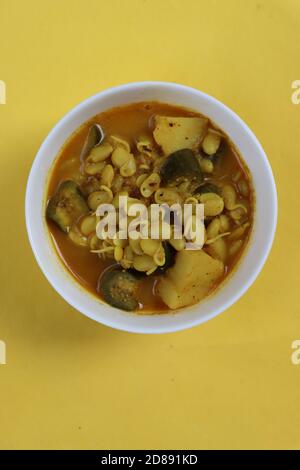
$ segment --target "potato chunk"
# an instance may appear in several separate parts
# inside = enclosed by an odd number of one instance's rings
[[[194,150],[198,149],[203,139],[207,129],[208,120],[200,117],[175,117],[155,116],[155,128],[153,133],[155,141],[159,144],[166,155],[181,149],[186,148]]]
[[[222,262],[213,258],[202,250],[183,250],[177,254],[175,265],[169,269],[165,277],[160,280],[158,284],[158,293],[169,308],[174,309],[181,307],[195,304],[205,297],[214,286],[216,282],[222,275],[224,271],[224,266]]]

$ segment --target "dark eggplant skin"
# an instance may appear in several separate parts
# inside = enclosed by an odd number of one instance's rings
[[[210,159],[214,164],[218,163],[219,159],[225,157],[228,149],[228,145],[227,141],[223,138],[222,137],[220,145],[218,149],[215,154],[209,156],[207,155],[203,152],[203,156]]]
[[[133,268],[129,268],[128,270],[127,268],[127,272],[131,274],[138,280],[145,278],[147,276],[145,272],[139,271],[137,271],[137,270]]]
[[[200,195],[206,193],[215,193],[219,195],[220,195],[221,191],[219,187],[216,185],[215,184],[206,182],[199,186],[198,186],[194,192],[194,195]]]
[[[163,245],[165,252],[165,264],[162,266],[157,267],[157,268],[150,276],[160,275],[163,274],[171,267],[175,264],[176,251],[167,241],[163,241]],[[141,272],[134,269],[135,268],[131,268],[127,270],[127,272],[132,273],[135,277],[139,279],[144,278],[147,276],[145,272]]]
[[[132,311],[138,308],[139,304],[135,296],[138,286],[138,279],[133,273],[117,268],[113,268],[105,271],[101,276],[98,283],[98,289],[107,303],[112,306],[127,311]]]
[[[104,133],[100,125],[96,123],[95,123],[90,126],[90,127],[83,146],[80,157],[80,158],[82,162],[89,153],[90,153],[93,148],[99,145],[100,145],[104,138]]]
[[[226,139],[222,138],[221,141],[220,145],[217,151],[213,157],[216,159],[217,158],[221,158],[225,156],[228,150],[228,141],[227,143]]]
[[[46,212],[46,216],[57,224],[63,232],[68,233],[71,227],[81,215],[89,213],[89,209],[78,185],[73,180],[66,180],[60,184],[56,193],[48,202]]]
[[[199,184],[203,181],[203,177],[202,172],[200,168],[199,163],[194,153],[191,149],[181,149],[170,154],[164,162],[161,167],[160,171],[160,175],[164,184],[177,183],[183,180],[195,181]]]
[[[162,274],[164,273],[171,267],[175,264],[176,251],[167,241],[163,241],[163,245],[165,252],[165,264],[162,266],[158,267],[154,273],[155,274]]]

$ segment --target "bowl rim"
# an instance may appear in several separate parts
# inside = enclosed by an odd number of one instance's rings
[[[27,183],[25,201],[25,215],[27,231],[31,247],[37,262],[44,275],[55,290],[74,308],[86,316],[102,324],[124,331],[136,333],[167,333],[179,331],[199,325],[213,318],[229,308],[249,289],[261,271],[271,250],[276,230],[278,209],[276,185],[270,164],[262,146],[253,132],[249,127],[234,111],[217,99],[206,93],[192,87],[171,82],[157,81],[143,81],[124,84],[108,88],[93,95],[82,101],[65,114],[54,126],[43,141],[32,164]],[[141,89],[146,87],[158,87],[197,94],[203,99],[208,100],[214,106],[223,110],[243,129],[257,149],[263,159],[269,186],[271,205],[271,224],[268,228],[268,235],[264,241],[263,255],[252,270],[245,283],[216,309],[208,314],[190,319],[187,315],[186,321],[178,324],[171,321],[159,326],[154,325],[146,327],[142,324],[133,326],[130,321],[119,324],[112,320],[106,319],[99,319],[93,312],[87,311],[65,292],[63,287],[50,274],[40,255],[39,247],[35,240],[35,230],[31,210],[31,206],[34,196],[35,177],[43,154],[55,134],[67,124],[69,120],[96,100],[120,92],[125,93],[132,90]],[[147,318],[161,317],[176,318],[182,309],[169,314],[157,315],[148,315]],[[77,286],[87,294],[89,293],[74,279]],[[135,319],[145,316],[132,313],[127,317],[134,315]],[[57,253],[57,262],[62,263]],[[246,257],[246,253],[242,253],[242,259]],[[192,307],[200,306],[202,301]],[[57,155],[52,160],[52,166]],[[249,244],[253,235],[251,233]],[[65,137],[65,142],[70,136]],[[235,269],[239,271],[239,265]],[[72,275],[69,272],[70,280]],[[252,232],[256,229],[252,227]],[[223,283],[219,288],[222,289]]]

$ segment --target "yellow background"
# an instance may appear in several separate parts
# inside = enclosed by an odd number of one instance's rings
[[[7,344],[7,365],[0,365],[0,448],[173,448],[300,448],[300,367],[291,363],[291,341],[300,338],[299,285],[300,248],[299,243],[300,107],[291,103],[291,82],[300,78],[299,56],[300,38],[300,4],[297,0],[116,0],[0,0],[0,78],[7,84],[7,104],[0,106],[0,179],[1,215],[0,246],[0,338]],[[97,324],[72,309],[50,286],[38,268],[28,242],[24,222],[24,194],[29,170],[40,144],[57,120],[81,100],[110,86],[138,80],[161,80],[178,82],[198,88],[218,98],[235,110],[253,129],[267,152],[275,175],[279,196],[279,223],[275,243],[264,270],[248,293],[224,314],[203,325],[187,331],[159,336],[126,334]]]

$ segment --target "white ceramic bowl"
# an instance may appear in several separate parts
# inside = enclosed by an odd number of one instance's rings
[[[229,307],[241,297],[254,281],[264,265],[272,244],[277,220],[277,200],[275,183],[268,160],[258,140],[244,122],[232,111],[220,102],[204,93],[192,88],[172,83],[158,82],[141,82],[123,85],[103,91],[82,102],[61,119],[44,141],[34,161],[28,181],[26,196],[26,221],[30,242],[39,266],[56,291],[70,304],[85,315],[103,324],[126,331],[144,333],[161,333],[177,331],[200,324],[214,317]],[[139,315],[118,310],[102,303],[78,284],[62,265],[51,242],[45,221],[45,190],[52,165],[61,148],[70,135],[83,123],[93,116],[105,110],[121,105],[148,100],[166,102],[193,109],[206,115],[228,134],[241,153],[252,174],[256,197],[256,205],[254,225],[248,248],[236,270],[223,286],[201,303],[174,313],[161,315]]]

